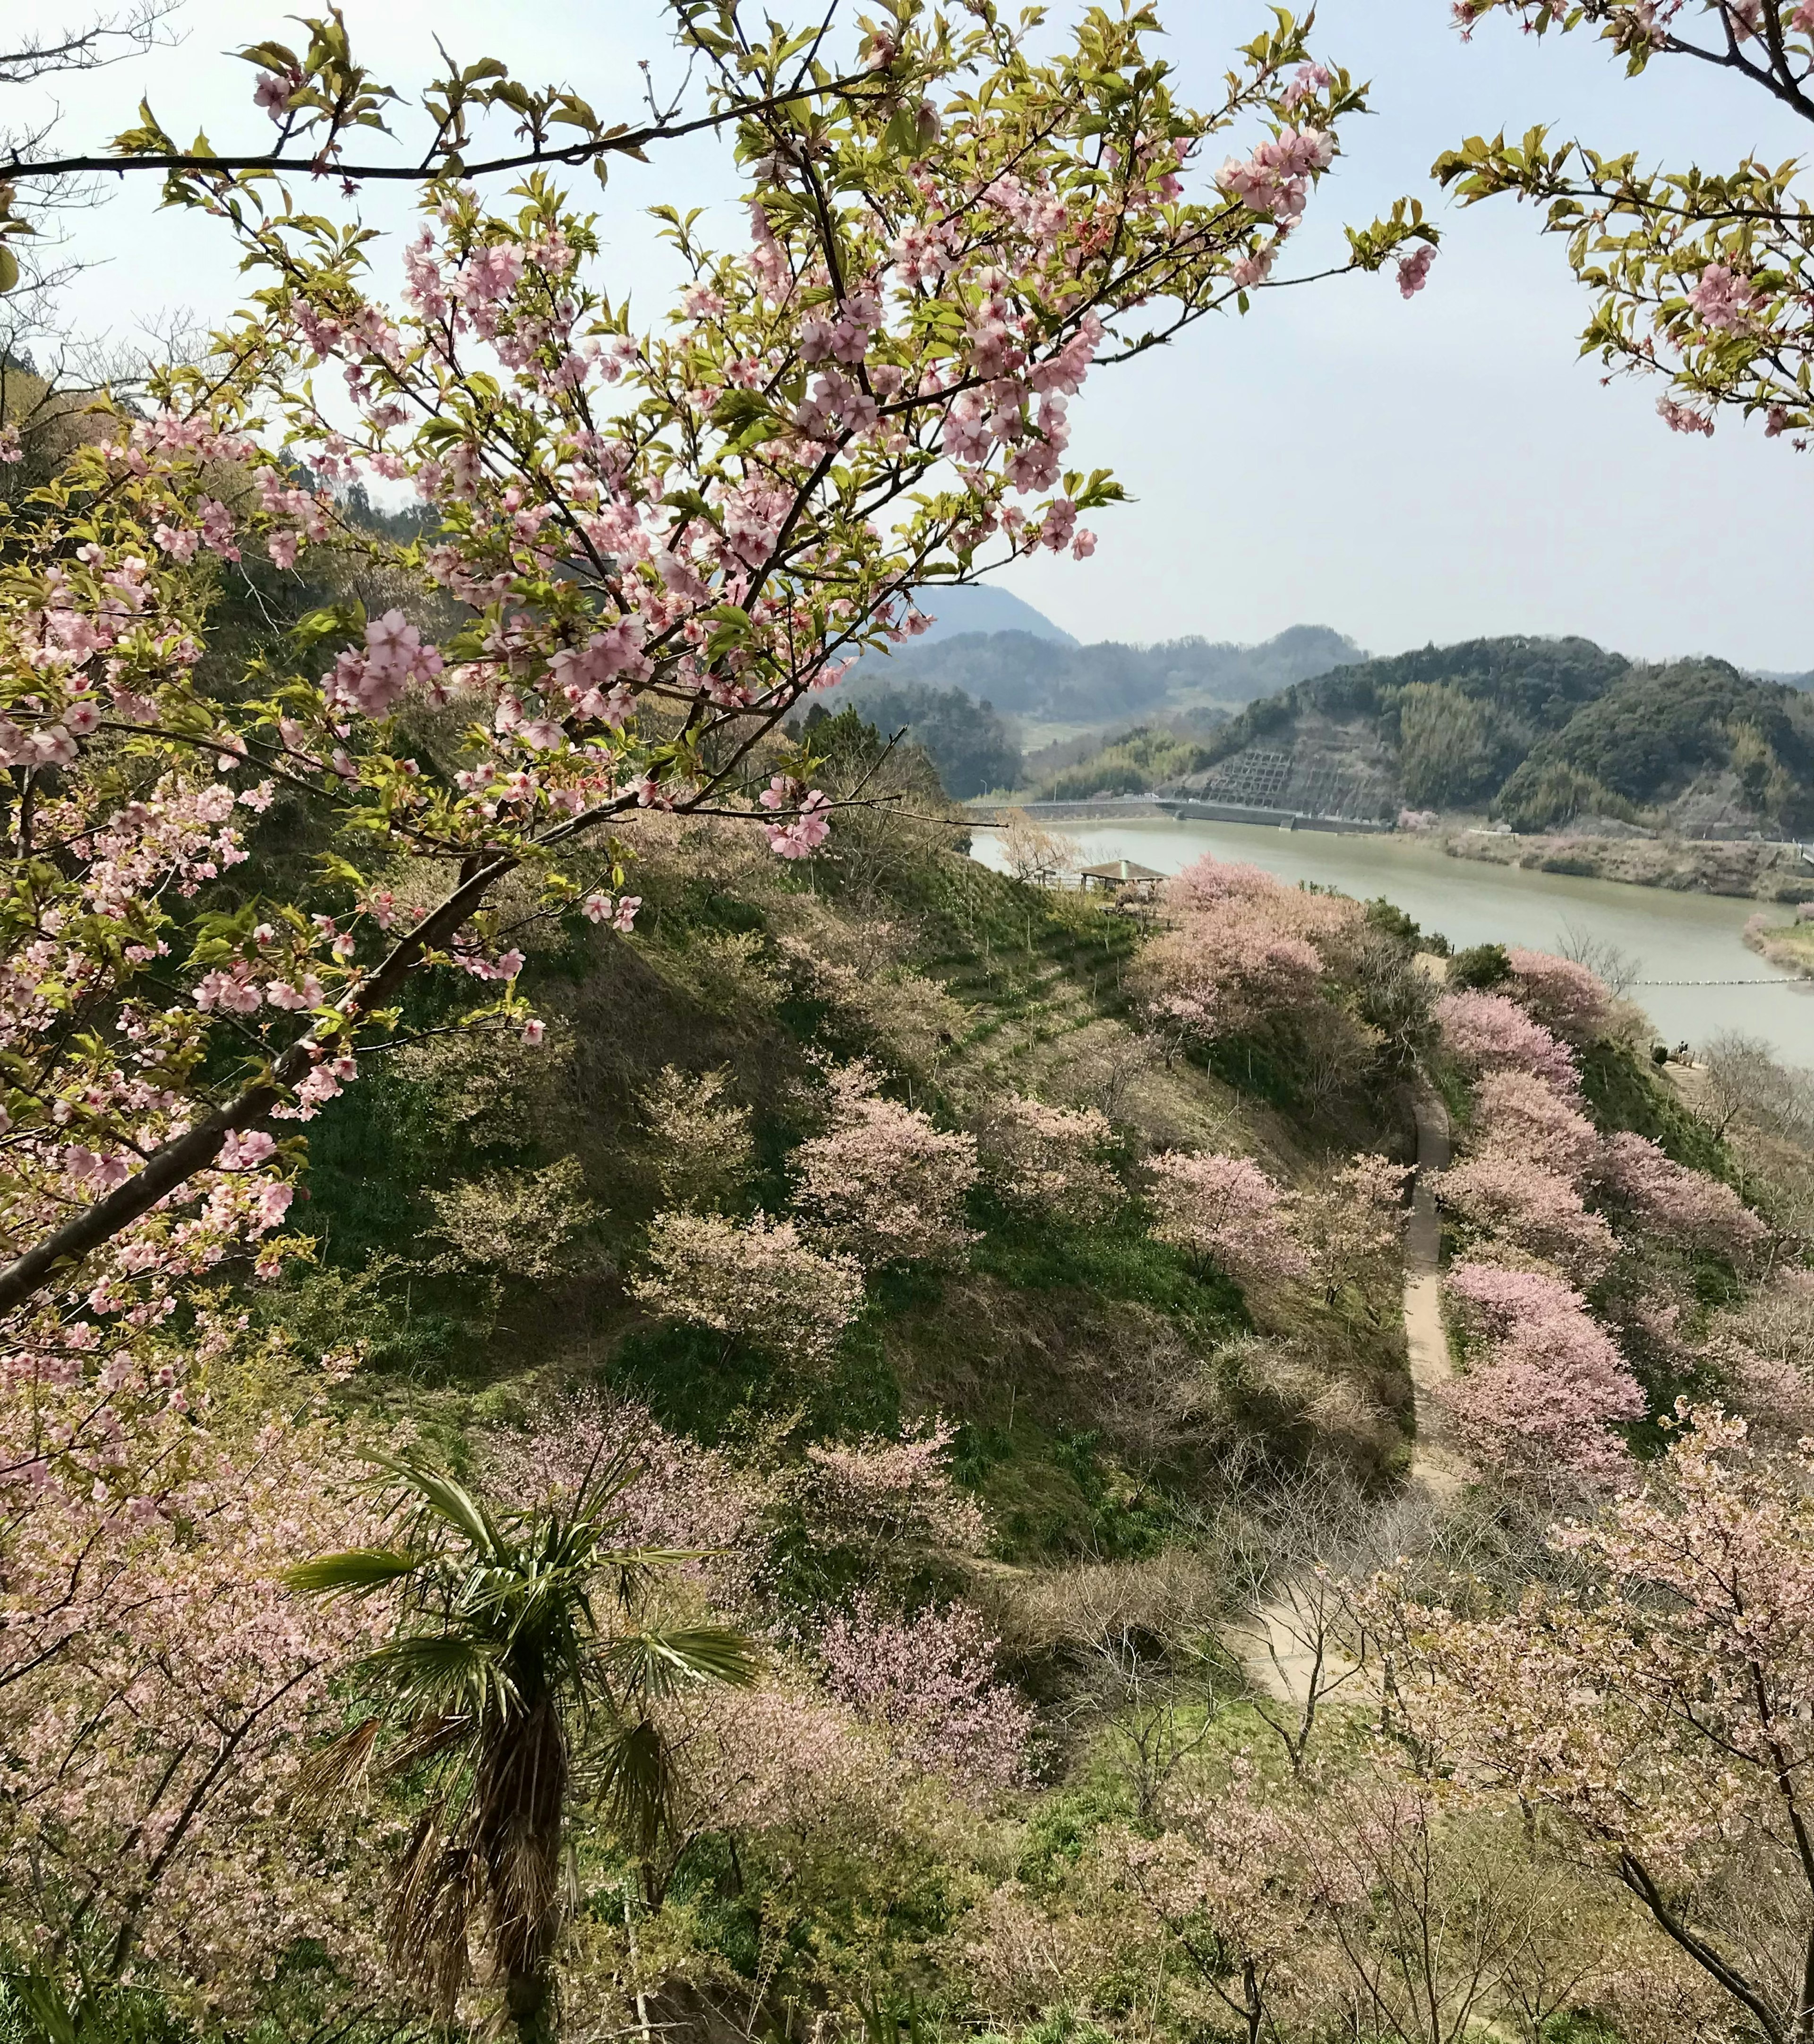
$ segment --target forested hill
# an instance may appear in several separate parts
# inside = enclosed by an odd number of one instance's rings
[[[1725,661],[1703,657],[1659,666],[1635,664],[1585,640],[1513,638],[1477,640],[1346,665],[1250,705],[1224,728],[1186,748],[1147,747],[1136,731],[1053,776],[1040,792],[1067,799],[1150,786],[1237,801],[1262,790],[1278,805],[1385,816],[1401,809],[1488,811],[1520,828],[1543,829],[1585,815],[1697,828],[1755,825],[1814,828],[1814,700],[1782,684],[1749,678]],[[1159,770],[1142,771],[1149,753]]]
[[[917,686],[957,690],[1001,712],[1036,719],[1092,725],[1172,705],[1184,706],[1205,701],[1240,704],[1365,657],[1352,641],[1324,626],[1297,626],[1258,646],[1190,637],[1150,647],[1110,642],[1079,647],[1020,630],[960,632],[947,638],[905,646],[893,655],[865,660],[844,687],[844,700],[860,701],[867,690]]]

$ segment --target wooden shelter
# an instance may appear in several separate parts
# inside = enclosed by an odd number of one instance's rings
[[[1125,892],[1138,901],[1150,901],[1155,898],[1159,886],[1167,876],[1130,859],[1123,859],[1083,868],[1079,877],[1086,887],[1122,893]]]

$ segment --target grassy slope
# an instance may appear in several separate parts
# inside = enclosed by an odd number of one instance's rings
[[[1124,969],[1136,937],[1125,919],[990,874],[931,834],[852,826],[828,897],[765,855],[678,832],[651,847],[636,882],[649,900],[636,939],[571,932],[532,957],[532,994],[551,1024],[544,1051],[507,1040],[405,1051],[361,1089],[356,1111],[325,1115],[312,1129],[309,1211],[321,1244],[321,1264],[271,1304],[304,1348],[359,1347],[366,1359],[347,1396],[424,1425],[456,1457],[470,1423],[516,1410],[536,1385],[596,1377],[647,1400],[663,1423],[709,1441],[799,1413],[794,1440],[882,1431],[935,1408],[959,1421],[959,1467],[990,1509],[1005,1561],[1150,1554],[1205,1498],[1237,1441],[1288,1464],[1316,1444],[1312,1395],[1253,1367],[1254,1324],[1238,1289],[1150,1239],[1137,1201],[1095,1228],[1011,1210],[979,1190],[971,1218],[981,1236],[964,1270],[883,1274],[828,1379],[804,1385],[780,1375],[765,1357],[694,1331],[651,1324],[625,1293],[643,1225],[659,1202],[635,1099],[663,1063],[728,1070],[754,1113],[759,1164],[750,1202],[777,1212],[787,1197],[785,1154],[805,1131],[812,1053],[871,1054],[894,1065],[895,1089],[949,1122],[1005,1085],[1063,1101],[1107,1105],[1131,1157],[1171,1145],[1257,1149],[1288,1175],[1332,1143],[1403,1141],[1373,1126],[1321,1127],[1188,1065],[1158,1062],[1125,1026]],[[576,1155],[598,1214],[552,1279],[480,1264],[440,1235],[429,1192],[497,1172],[530,1170]],[[920,1059],[811,986],[789,950],[802,932],[826,955],[885,932],[895,959],[867,977],[895,980],[909,1008],[931,982],[956,1026]],[[1401,1355],[1389,1316],[1356,1320],[1331,1310],[1324,1324],[1291,1331],[1325,1378],[1351,1376],[1380,1420],[1356,1451],[1371,1471],[1402,1451],[1389,1414],[1404,1407]]]

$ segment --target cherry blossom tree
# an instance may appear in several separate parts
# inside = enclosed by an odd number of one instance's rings
[[[1601,1159],[1601,1139],[1589,1120],[1565,1096],[1531,1073],[1508,1067],[1485,1072],[1474,1090],[1474,1139],[1481,1147],[1508,1157],[1521,1158],[1580,1188],[1596,1173]]]
[[[975,1611],[966,1604],[928,1609],[905,1620],[890,1616],[871,1600],[859,1597],[848,1612],[833,1616],[819,1639],[818,1650],[829,1688],[862,1716],[886,1731],[895,1751],[911,1765],[942,1774],[982,1795],[998,1794],[1024,1780],[1032,1723],[1032,1708],[994,1671],[995,1645]]]
[[[1155,1838],[1119,1834],[1107,1848],[1111,1876],[1138,1897],[1163,1935],[1168,1972],[1181,1962],[1201,1978],[1250,2044],[1258,2044],[1284,2009],[1300,2007],[1297,1973],[1314,1934],[1316,1910],[1291,1817],[1270,1802],[1249,1763],[1240,1762],[1219,1793],[1194,1792],[1166,1812],[1167,1823]]]
[[[638,1101],[654,1155],[656,1180],[664,1201],[677,1205],[705,1207],[728,1203],[740,1192],[749,1174],[753,1157],[750,1111],[734,1097],[728,1070],[713,1071],[695,1076],[670,1065],[644,1089]]]
[[[1739,1266],[1747,1262],[1769,1235],[1766,1224],[1745,1204],[1732,1188],[1707,1174],[1676,1164],[1655,1143],[1634,1133],[1620,1131],[1606,1139],[1602,1169],[1608,1190],[1643,1229]]]
[[[59,1381],[15,1361],[0,1411],[0,1750],[4,1750],[6,1819],[0,1831],[0,1913],[13,1956],[37,1953],[53,1982],[134,1977],[219,2021],[248,2019],[296,1944],[315,1939],[332,1955],[337,1996],[349,2009],[390,1997],[364,1860],[315,1821],[287,1816],[316,1738],[337,1719],[332,1684],[373,1640],[382,1613],[298,1606],[286,1572],[321,1546],[369,1540],[375,1517],[347,1472],[347,1443],[319,1418],[259,1420],[216,1403],[207,1390],[210,1365],[249,1365],[229,1325],[171,1345],[161,1362],[115,1348],[94,1381]]]
[[[1516,1001],[1505,994],[1470,989],[1445,995],[1435,1003],[1435,1014],[1446,1047],[1464,1067],[1475,1074],[1505,1070],[1522,1071],[1541,1080],[1566,1099],[1579,1094],[1579,1072],[1571,1052],[1556,1035],[1535,1020]]]
[[[1536,1020],[1566,1042],[1578,1046],[1592,1043],[1605,1029],[1611,1009],[1611,992],[1586,965],[1568,959],[1513,946],[1506,951],[1511,977],[1507,990],[1525,1006]]]
[[[1675,1437],[1633,1495],[1617,1500],[1596,1520],[1560,1527],[1552,1537],[1593,1573],[1585,1590],[1532,1590],[1515,1612],[1476,1619],[1412,1608],[1397,1678],[1408,1725],[1435,1763],[1520,1803],[1624,1890],[1724,1999],[1729,2023],[1777,2044],[1814,2035],[1814,1862],[1806,1800],[1814,1707],[1814,1496],[1806,1453],[1766,1454],[1748,1440],[1743,1424],[1713,1411],[1682,1410]]]
[[[1579,1283],[1591,1285],[1605,1274],[1617,1253],[1618,1242],[1605,1217],[1586,1208],[1579,1192],[1565,1178],[1508,1152],[1493,1148],[1431,1178],[1436,1198],[1484,1238],[1500,1240],[1559,1266]]]
[[[1144,949],[1140,963],[1140,979],[1154,1016],[1191,1039],[1207,1041],[1251,1029],[1270,1016],[1306,1008],[1319,998],[1325,972],[1344,957],[1364,929],[1364,911],[1358,902],[1288,886],[1256,867],[1205,857],[1167,883],[1164,900],[1178,921]]]
[[[184,1201],[217,1205],[196,1254],[267,1219],[279,1193],[224,1174],[295,1168],[263,1124],[311,1118],[390,1039],[425,977],[476,985],[502,1027],[522,959],[491,903],[508,878],[546,914],[627,931],[636,912],[613,820],[640,808],[748,816],[782,858],[809,857],[829,828],[830,802],[774,735],[790,709],[863,649],[920,628],[912,591],[1034,550],[1087,551],[1078,518],[1115,495],[1105,476],[1065,470],[1066,406],[1094,359],[1136,351],[1257,287],[1240,273],[1294,221],[1360,93],[1334,70],[1301,83],[1305,30],[1285,21],[1247,48],[1221,105],[1192,114],[1145,57],[1151,17],[1088,16],[1071,47],[1036,62],[1009,36],[950,34],[909,5],[863,45],[886,90],[858,92],[813,67],[817,42],[740,41],[689,7],[682,28],[725,82],[750,181],[748,247],[717,252],[676,216],[667,229],[693,279],[665,330],[640,336],[590,278],[598,231],[540,174],[500,213],[444,158],[394,308],[371,295],[368,236],[288,204],[269,162],[170,163],[172,198],[221,217],[262,285],[209,367],[171,373],[146,417],[100,422],[17,530],[0,589],[10,837],[33,878],[7,896],[11,1035],[3,1311],[89,1258],[102,1277],[184,1223]],[[309,548],[357,540],[336,494],[365,477],[413,481],[429,509],[430,539],[390,561],[422,599],[371,616],[348,602],[312,613],[243,693],[211,694],[197,673],[218,572],[261,556],[279,577]],[[174,917],[167,903],[240,859],[244,823],[282,796],[343,843],[318,893]],[[329,25],[304,56],[260,45],[279,128],[335,151],[382,97]],[[529,96],[486,66],[433,97],[444,152],[488,92],[525,121],[532,156],[571,116],[580,158],[609,152],[589,108]],[[1289,132],[1284,158],[1186,203],[1179,179],[1213,133],[1269,115]],[[1427,229],[1406,217],[1355,237],[1353,263],[1375,268]],[[126,152],[147,163],[172,155],[150,123]],[[424,621],[446,597],[464,609],[439,642]],[[352,414],[317,389],[325,369],[344,386]],[[1146,305],[1167,307],[1155,326],[1123,327]]]
[[[1066,1109],[1012,1092],[991,1101],[974,1121],[983,1174],[1002,1200],[1082,1224],[1101,1218],[1124,1197],[1124,1189],[1107,1157],[1115,1139],[1110,1122],[1099,1108]]]
[[[1548,1491],[1619,1481],[1629,1473],[1629,1456],[1616,1427],[1644,1415],[1645,1400],[1612,1337],[1594,1320],[1578,1290],[1539,1272],[1466,1261],[1453,1266],[1447,1278],[1447,1297],[1471,1339],[1466,1369],[1443,1394],[1468,1450],[1484,1467],[1521,1485]]]
[[[1796,158],[1774,162],[1749,154],[1730,168],[1645,168],[1635,152],[1607,155],[1578,140],[1554,144],[1541,126],[1516,142],[1476,136],[1439,157],[1433,174],[1470,204],[1508,192],[1542,209],[1543,231],[1565,238],[1570,266],[1595,302],[1582,345],[1617,371],[1662,377],[1658,412],[1674,432],[1711,436],[1721,407],[1764,417],[1766,435],[1803,434],[1814,419],[1808,401],[1810,272],[1814,228]],[[1762,94],[1789,116],[1814,122],[1814,13],[1796,0],[1455,0],[1453,14],[1466,36],[1488,16],[1508,13],[1528,33],[1594,29],[1635,77],[1655,62],[1678,60],[1708,83],[1717,72]]]
[[[821,1529],[873,1550],[902,1546],[936,1546],[974,1551],[985,1544],[988,1523],[975,1500],[956,1488],[948,1464],[955,1430],[950,1423],[936,1419],[905,1431],[897,1440],[873,1437],[851,1443],[813,1443],[805,1450],[804,1476],[809,1510]]]
[[[1382,1155],[1370,1152],[1321,1174],[1297,1196],[1294,1223],[1316,1276],[1332,1300],[1345,1287],[1377,1288],[1391,1285],[1401,1276],[1405,1187],[1410,1170]]]
[[[976,1138],[967,1133],[939,1130],[925,1114],[890,1100],[879,1092],[878,1074],[866,1062],[836,1070],[830,1076],[831,1119],[827,1132],[802,1143],[795,1160],[799,1185],[796,1208],[827,1239],[871,1269],[901,1259],[944,1263],[961,1258],[974,1235],[963,1220],[964,1198],[979,1176]]]
[[[840,1251],[822,1251],[808,1245],[793,1222],[757,1213],[745,1221],[681,1209],[658,1215],[649,1228],[647,1247],[649,1269],[631,1282],[631,1294],[657,1314],[722,1333],[727,1351],[740,1339],[770,1352],[798,1370],[825,1368],[863,1301],[863,1273],[855,1258]]]
[[[1156,1217],[1153,1231],[1157,1239],[1213,1262],[1242,1281],[1301,1278],[1309,1270],[1309,1261],[1291,1227],[1293,1197],[1250,1158],[1209,1154],[1166,1152],[1151,1159],[1149,1197]]]

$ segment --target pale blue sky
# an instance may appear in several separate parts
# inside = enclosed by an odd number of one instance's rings
[[[1447,26],[1448,0],[1322,0],[1319,45],[1374,85],[1375,118],[1353,125],[1297,251],[1306,267],[1402,190],[1420,193],[1451,231],[1424,294],[1407,305],[1384,278],[1268,296],[1248,319],[1209,321],[1166,352],[1097,377],[1074,408],[1074,459],[1114,467],[1139,501],[1102,517],[1094,560],[1017,569],[1009,584],[1082,638],[1262,637],[1296,621],[1326,622],[1379,651],[1493,632],[1582,632],[1635,655],[1711,651],[1761,667],[1814,667],[1808,595],[1814,461],[1728,418],[1712,442],[1671,436],[1655,416],[1655,386],[1600,384],[1597,366],[1578,363],[1574,337],[1585,310],[1561,252],[1508,203],[1453,213],[1426,179],[1437,151],[1470,132],[1550,121],[1612,146],[1724,164],[1749,147],[1779,159],[1814,140],[1766,101],[1697,67],[1662,63],[1634,86],[1586,39],[1539,44],[1493,23],[1464,46]],[[374,67],[399,81],[420,75],[431,33],[463,60],[494,52],[530,77],[569,77],[597,106],[631,111],[640,56],[672,75],[653,0],[532,4],[519,0],[347,0],[346,15]],[[187,0],[182,48],[59,86],[72,140],[123,126],[141,90],[174,132],[205,124],[217,144],[258,130],[237,113],[252,74],[218,52],[260,34],[284,34],[290,1]],[[155,214],[149,181],[131,186],[83,231],[111,259],[78,286],[75,308],[85,324],[126,331],[139,311],[186,305],[206,318],[233,302],[234,268],[208,225]],[[637,209],[658,199],[708,205],[728,190],[726,162],[704,144],[616,174],[608,201],[612,283],[631,282],[650,316],[664,274]],[[1266,11],[1254,0],[1160,0],[1182,83],[1209,97],[1234,44],[1254,33]],[[10,16],[55,25],[70,10],[47,0],[16,0]],[[381,202],[372,217],[400,222],[402,209]]]

